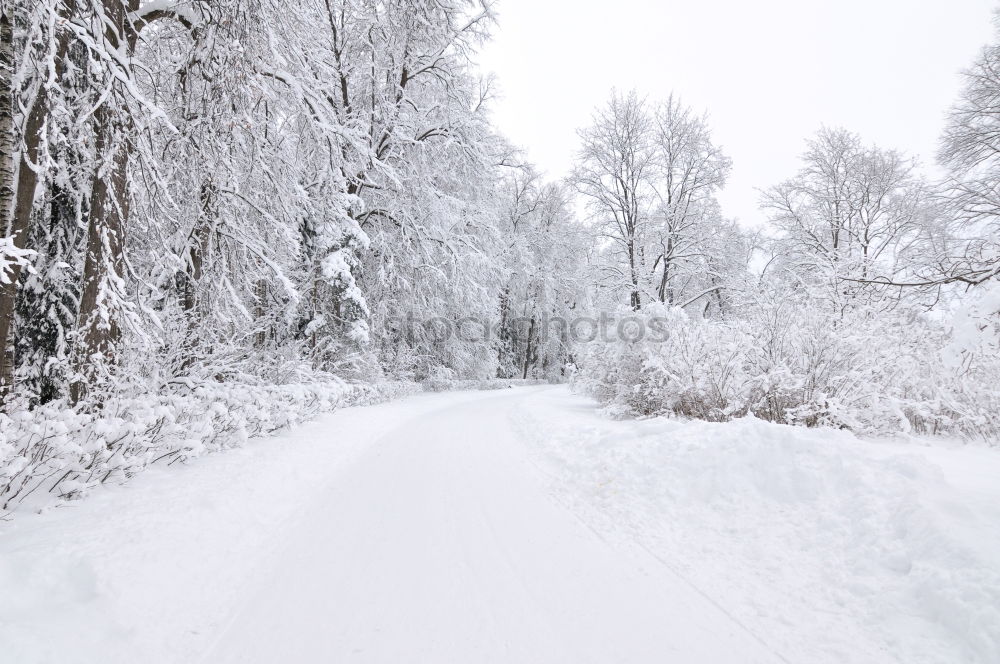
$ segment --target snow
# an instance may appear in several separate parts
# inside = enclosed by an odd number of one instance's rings
[[[195,7],[190,6],[190,3],[185,0],[146,0],[136,13],[137,16],[146,17],[157,12],[169,12],[175,14],[183,19],[190,25],[197,25],[201,22],[201,17]]]
[[[378,407],[342,409],[279,436],[253,440],[247,446],[199,459],[187,465],[153,466],[126,486],[105,485],[83,501],[68,503],[39,515],[22,514],[0,528],[0,640],[4,662],[194,662],[260,578],[282,562],[274,557],[287,533],[309,526],[301,520],[309,505],[383,434],[439,404],[437,400],[417,397]],[[457,402],[480,395],[460,392],[449,396]]]
[[[96,488],[88,499],[0,524],[0,660],[15,662],[312,662],[997,662],[1000,655],[1000,453],[988,449],[865,441],[840,431],[794,428],[747,418],[723,424],[669,420],[613,421],[601,416],[592,402],[557,386],[526,386],[508,390],[424,394],[377,406],[343,409],[280,435],[182,465],[151,468],[127,485]]]
[[[533,441],[533,456],[559,497],[596,528],[645,549],[739,616],[752,630],[764,633],[788,661],[829,662],[1000,662],[1000,481],[1000,450],[866,441],[839,430],[798,428],[764,422],[751,417],[724,424],[660,419],[614,422],[601,417],[591,403],[563,392],[552,392],[521,412],[523,434]]]
[[[32,271],[31,260],[36,254],[35,250],[19,248],[13,236],[0,237],[0,284],[10,284],[12,275],[19,269],[24,267]]]
[[[12,405],[9,415],[0,413],[0,519],[10,512],[43,508],[64,498],[82,498],[90,488],[133,476],[154,463],[168,463],[242,445],[248,437],[284,429],[341,406],[371,404],[421,390],[421,386],[413,382],[397,381],[349,384],[332,376],[323,381],[274,385],[205,382],[180,385],[153,393],[107,400],[101,410],[73,409],[58,401],[32,408],[27,404]]]

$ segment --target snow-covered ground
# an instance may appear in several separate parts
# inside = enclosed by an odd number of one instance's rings
[[[536,459],[563,501],[601,532],[613,532],[617,541],[634,542],[726,608],[792,662],[1000,662],[1000,450],[863,441],[845,432],[787,427],[749,418],[727,424],[655,420],[611,422],[599,415],[592,403],[563,391],[553,391],[527,403],[518,416]]]
[[[149,470],[127,486],[102,489],[83,501],[0,525],[0,662],[568,662],[1000,662],[1000,451],[860,441],[845,433],[791,428],[750,420],[728,423],[608,420],[564,387],[526,387],[496,392],[422,395],[379,406],[343,410],[275,438],[179,467]]]

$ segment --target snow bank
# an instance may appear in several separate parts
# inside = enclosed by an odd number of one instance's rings
[[[535,400],[518,418],[557,494],[601,530],[612,529],[625,541],[638,543],[758,632],[769,636],[789,662],[1000,662],[1000,485],[1000,454],[988,449],[945,449],[861,441],[846,431],[790,427],[747,417],[726,423],[669,420],[607,421],[582,399],[563,394]],[[993,478],[979,483],[979,494],[968,478],[976,471]],[[572,418],[552,419],[551,412],[572,412]]]
[[[241,385],[208,383],[168,393],[108,400],[100,411],[81,411],[57,402],[30,410],[0,414],[0,515],[30,505],[37,508],[60,498],[78,498],[100,483],[127,479],[152,463],[182,461],[210,452],[241,446],[250,437],[270,434],[339,407],[374,404],[421,390],[418,384],[406,382],[388,382],[373,384],[351,384],[336,380],[315,383],[286,385]]]

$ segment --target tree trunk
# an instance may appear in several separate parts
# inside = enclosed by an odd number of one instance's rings
[[[509,367],[512,363],[510,359],[510,335],[507,327],[507,323],[510,295],[510,286],[506,286],[500,295],[499,302],[499,315],[497,352],[498,356],[497,377],[504,378],[504,368]]]
[[[110,360],[114,344],[120,335],[120,329],[106,301],[111,289],[119,287],[124,274],[124,232],[129,216],[127,169],[132,146],[131,131],[127,119],[121,118],[112,106],[115,96],[113,91],[93,115],[96,132],[95,147],[99,161],[92,187],[82,291],[78,319],[78,333],[75,368],[76,375],[70,390],[71,401],[75,404],[85,396],[87,387],[96,377],[96,362]],[[104,37],[108,47],[123,50],[130,56],[134,51],[138,36],[134,26],[127,19],[128,13],[138,10],[138,0],[103,0],[106,27]],[[118,86],[113,79],[106,84]]]
[[[95,144],[99,158],[99,166],[93,182],[89,215],[82,291],[78,319],[78,346],[76,354],[76,377],[71,387],[71,398],[74,404],[85,396],[87,385],[93,380],[96,356],[109,360],[113,344],[120,335],[120,330],[105,302],[112,281],[119,281],[123,275],[123,240],[124,224],[128,217],[127,180],[128,149],[126,144],[116,140],[114,129],[115,120],[111,111],[103,106],[93,115],[98,128]]]
[[[14,167],[15,141],[13,115],[13,84],[14,68],[12,8],[8,2],[1,2],[0,7],[0,230],[8,238],[13,231]],[[19,273],[19,266],[15,266],[9,284],[3,284],[3,302],[6,306],[0,311],[0,402],[5,397],[13,381],[13,350],[8,341],[9,331],[13,316],[13,305]],[[24,247],[24,231],[15,238],[15,246]]]
[[[207,179],[201,184],[199,217],[190,236],[183,292],[183,304],[188,332],[188,337],[185,343],[185,354],[182,365],[185,370],[190,368],[194,362],[194,352],[198,336],[201,313],[198,294],[199,286],[202,279],[205,256],[216,214],[217,188],[211,179]]]
[[[0,228],[6,236],[11,227],[14,192],[14,161],[15,143],[13,113],[13,100],[14,94],[13,83],[14,67],[12,9],[7,2],[1,2],[0,7]]]
[[[23,247],[28,234],[39,174],[31,167],[38,162],[41,151],[41,132],[48,109],[49,102],[47,88],[41,85],[26,117],[21,154],[18,167],[13,216],[3,227],[7,235],[12,236],[15,247]],[[20,267],[15,265],[12,269],[10,283],[0,285],[0,354],[0,400],[4,397],[12,385],[13,357],[8,351],[10,344],[10,331],[12,326]],[[72,36],[67,29],[59,34],[56,43],[55,60],[59,65],[66,59]],[[76,0],[64,0],[58,16],[61,21],[68,21],[76,12]],[[63,74],[63,66],[57,67],[57,76]],[[5,105],[7,96],[3,95]]]
[[[262,323],[266,312],[267,286],[265,280],[259,280],[256,284],[254,289],[256,298],[255,311],[255,315],[258,322],[259,329],[255,336],[255,346],[260,349],[264,348],[267,341],[267,332]]]
[[[666,303],[673,304],[673,289],[668,287],[670,280],[670,261],[664,256],[663,266],[660,285],[658,291],[658,298],[661,303]]]
[[[630,295],[630,303],[631,307],[634,311],[638,311],[641,307],[641,301],[638,284],[638,275],[636,263],[635,248],[635,239],[630,237],[629,242],[628,253],[630,272],[630,278],[632,289]]]
[[[536,319],[532,316],[530,323],[526,345],[525,358],[523,366],[523,372],[522,379],[527,379],[529,369],[537,359],[534,348],[534,340],[536,324]]]

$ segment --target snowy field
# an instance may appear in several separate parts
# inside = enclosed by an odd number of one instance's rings
[[[494,391],[426,394],[379,406],[345,409],[283,435],[177,467],[151,469],[126,486],[99,488],[86,500],[0,524],[0,663],[40,662],[382,662],[809,662],[996,663],[1000,657],[1000,450],[863,441],[843,432],[784,427],[750,419],[724,424],[662,420],[614,421],[600,416],[592,402],[559,386]]]

